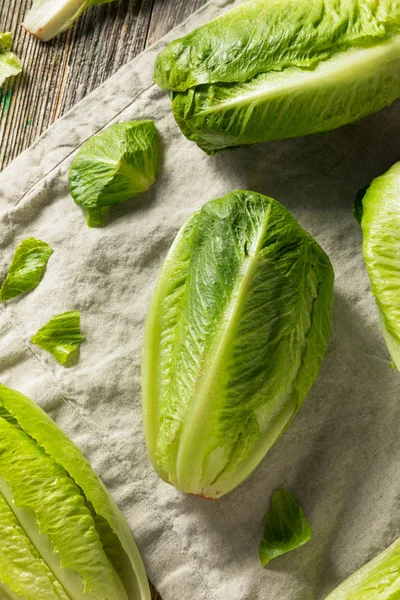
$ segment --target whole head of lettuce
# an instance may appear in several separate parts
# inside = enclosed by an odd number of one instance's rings
[[[0,384],[0,597],[5,599],[46,600],[150,600],[149,588],[142,560],[125,520],[108,492],[80,451],[43,411],[23,395]]]
[[[146,322],[142,366],[144,428],[149,455],[156,470],[163,479],[182,491],[211,498],[217,498],[235,488],[254,470],[294,417],[315,379],[326,351],[330,331],[333,294],[333,271],[328,257],[315,241],[301,228],[289,211],[273,199],[249,191],[238,191],[207,204],[190,218],[178,234],[166,259],[156,286]]]
[[[385,174],[375,179],[356,208],[363,234],[363,254],[373,293],[377,306],[385,340],[391,355],[394,364],[400,371],[400,195],[399,191],[400,171],[400,163],[397,163]]]
[[[391,0],[272,0],[251,0],[168,45],[157,57],[154,72],[154,81],[163,88],[171,90],[173,113],[183,133],[208,153],[241,145],[324,132],[358,120],[390,104],[400,96],[400,4]]]

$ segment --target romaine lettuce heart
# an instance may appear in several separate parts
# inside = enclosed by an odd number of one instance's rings
[[[150,459],[161,477],[183,491],[212,498],[218,498],[240,484],[257,466],[294,417],[314,381],[326,351],[330,329],[333,292],[333,271],[328,257],[282,205],[274,200],[253,192],[238,191],[207,204],[182,227],[166,259],[155,290],[146,323],[143,356],[143,407],[145,432]]]
[[[183,133],[208,153],[253,143],[320,133],[354,122],[389,105],[400,96],[400,0],[251,0],[168,45],[157,57],[153,81],[172,92],[174,116]]]
[[[34,600],[150,600],[149,587],[141,558],[126,523],[111,497],[80,451],[47,416],[25,396],[0,384],[0,590],[2,598]]]

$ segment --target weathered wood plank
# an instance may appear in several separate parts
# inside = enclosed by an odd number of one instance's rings
[[[73,29],[46,44],[37,41],[19,26],[32,0],[0,0],[0,31],[12,31],[15,39],[14,49],[24,63],[24,72],[19,77],[5,85],[0,96],[0,170],[41,135],[54,121],[102,83],[121,66],[131,60],[147,46],[155,41],[205,3],[206,0],[127,0],[90,8],[81,18]]]
[[[151,45],[163,36],[175,26],[182,22],[194,12],[205,4],[208,0],[175,0],[171,1],[163,0],[154,0],[154,5],[146,43],[146,45]]]

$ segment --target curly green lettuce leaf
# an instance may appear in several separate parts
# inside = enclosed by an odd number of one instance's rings
[[[146,440],[151,461],[161,477],[183,491],[212,498],[218,498],[240,484],[258,465],[289,424],[303,402],[316,377],[326,351],[330,331],[333,294],[333,270],[326,254],[283,206],[274,200],[253,192],[238,191],[208,203],[183,226],[168,254],[158,280],[146,322],[142,367],[143,412]]]
[[[400,245],[400,163],[396,163],[388,172],[374,180],[362,199],[361,227],[363,234],[363,254],[373,293],[378,309],[384,337],[395,366],[400,370],[400,257],[399,253]]]
[[[400,540],[398,539],[393,544],[372,560],[365,565],[346,580],[327,597],[326,600],[398,600],[400,597]]]
[[[76,352],[80,345],[85,339],[80,330],[80,315],[79,311],[69,311],[52,317],[48,323],[38,330],[38,332],[30,339],[33,343],[53,355],[60,364],[64,365],[72,358],[72,354]]]
[[[103,484],[79,450],[42,410],[23,395],[0,384],[0,439],[0,591],[7,583],[13,593],[31,600],[38,598],[86,600],[150,600],[150,593],[142,561],[126,522]],[[17,577],[21,569],[25,570],[25,578]],[[2,561],[3,552],[12,560]],[[46,564],[51,572],[50,576]]]
[[[42,41],[48,41],[65,31],[74,25],[74,24],[84,11],[91,6],[113,2],[114,0],[34,0],[31,9],[26,15],[24,20],[23,27],[30,33]]]
[[[22,241],[17,248],[7,275],[0,289],[0,300],[4,302],[37,287],[41,280],[44,274],[48,260],[53,252],[52,248],[45,242],[32,238]]]
[[[192,87],[204,84],[246,82],[261,73],[280,71],[289,67],[312,68],[338,51],[379,41],[400,30],[400,5],[390,0],[312,0],[253,0],[244,3],[210,22],[198,28],[184,37],[171,42],[157,57],[154,72],[154,81],[162,88],[177,91],[185,91]]]
[[[18,75],[22,69],[22,65],[20,59],[15,54],[11,52],[13,37],[11,33],[0,33],[0,88],[9,77]]]
[[[150,121],[134,121],[115,124],[99,134],[93,137],[84,144],[71,165],[69,176],[69,186],[71,194],[76,204],[82,207],[86,215],[88,226],[97,227],[104,225],[106,214],[109,206],[127,201],[140,193],[148,190],[155,182],[158,172],[159,150],[158,136],[154,123]]]
[[[264,532],[259,551],[260,560],[263,568],[273,559],[281,555],[291,551],[307,543],[311,538],[311,527],[302,509],[300,509],[293,495],[287,489],[283,489],[273,493],[270,508],[265,517],[264,526]]]

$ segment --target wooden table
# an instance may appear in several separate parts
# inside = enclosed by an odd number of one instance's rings
[[[0,0],[0,32],[12,31],[15,42],[13,48],[24,63],[24,72],[16,79],[5,85],[0,96],[0,170],[32,143],[58,118],[103,82],[120,67],[129,61],[204,4],[207,0],[121,0],[88,9],[73,29],[46,44],[39,42],[23,30],[20,26],[32,0]]]
[[[32,0],[0,0],[0,32],[12,31],[14,35],[14,50],[23,61],[24,71],[19,77],[5,85],[0,95],[0,170],[38,138],[52,123],[103,82],[120,67],[129,61],[204,4],[207,0],[123,0],[90,8],[81,18],[74,28],[46,44],[39,42],[23,30],[20,26]],[[152,590],[154,600],[161,600],[156,591]]]

